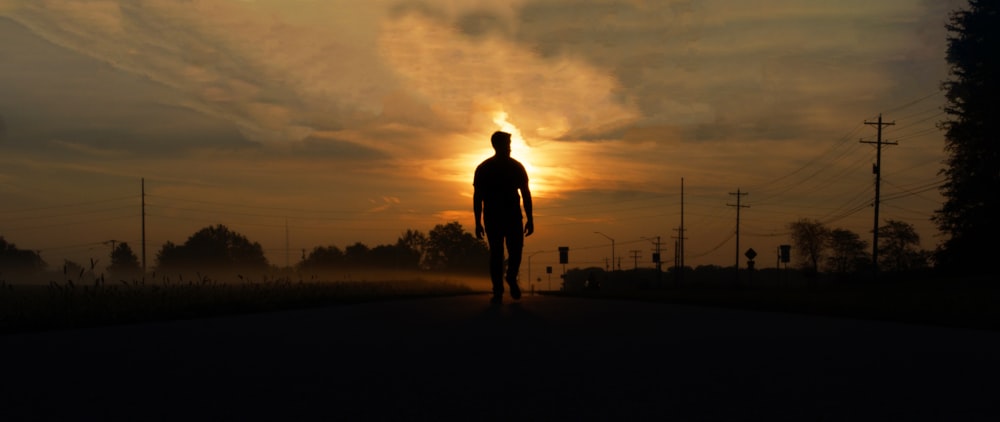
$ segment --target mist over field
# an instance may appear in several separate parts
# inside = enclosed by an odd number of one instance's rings
[[[30,274],[17,274],[0,272],[0,282],[13,286],[38,286],[72,283],[77,286],[134,284],[141,283],[153,285],[164,284],[168,285],[213,283],[214,284],[235,284],[283,282],[300,283],[325,283],[390,282],[404,286],[406,282],[423,283],[435,283],[461,286],[476,291],[489,291],[491,287],[488,275],[479,276],[468,274],[411,270],[353,269],[319,270],[300,271],[276,269],[263,272],[256,270],[234,268],[222,270],[191,269],[176,271],[150,271],[144,278],[140,273],[129,277],[116,277],[105,272],[81,268],[66,270],[59,269]]]

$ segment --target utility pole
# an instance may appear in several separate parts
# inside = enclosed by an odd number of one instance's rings
[[[741,205],[741,197],[749,194],[745,192],[741,192],[739,188],[736,193],[728,193],[731,195],[735,195],[737,200],[735,205],[731,204],[726,205],[736,207],[737,214],[736,215],[736,229],[735,233],[736,237],[736,258],[735,262],[736,266],[736,280],[739,281],[739,270],[740,252],[739,241],[740,209],[743,208],[749,208],[749,205]]]
[[[658,274],[658,278],[662,270],[662,266],[661,265],[662,261],[661,250],[661,236],[657,236],[654,238],[649,238],[643,237],[643,239],[648,240],[652,242],[654,246],[653,252],[653,261]]]
[[[675,243],[675,267],[678,270],[675,274],[675,281],[681,281],[685,267],[684,258],[684,241],[686,238],[684,234],[685,232],[684,219],[684,179],[682,176],[681,181],[681,198],[680,227],[676,229],[678,233],[677,240]]]
[[[629,251],[632,255],[634,260],[634,270],[638,270],[638,264],[639,254],[642,252],[639,250],[631,250]]]
[[[601,232],[596,231],[593,233],[603,236],[611,241],[611,272],[615,271],[614,267],[615,263],[615,240],[609,236]],[[620,261],[618,265],[620,271]]]
[[[681,181],[681,216],[679,233],[680,259],[680,263],[682,271],[683,271],[685,264],[685,248],[684,241],[686,238],[685,234],[684,215],[684,179],[682,176]]]
[[[146,214],[145,209],[145,201],[144,178],[141,178],[141,228],[142,246],[141,244],[143,278],[145,277],[146,271],[146,229],[145,218]]]
[[[118,242],[117,240],[112,239],[101,243],[106,245],[110,244],[111,246],[111,264],[113,264],[114,255],[115,255],[116,246]]]
[[[874,213],[873,236],[872,262],[874,273],[877,276],[879,270],[878,265],[878,237],[879,215],[880,193],[881,157],[882,145],[897,145],[897,142],[887,142],[882,140],[882,130],[883,126],[887,126],[894,125],[894,122],[883,122],[881,112],[876,122],[865,121],[865,125],[873,125],[877,127],[877,139],[875,142],[860,140],[858,142],[876,145],[876,162],[873,166],[873,172],[875,175],[875,186]]]
[[[675,264],[675,268],[679,269],[680,267],[677,266],[679,261],[680,261],[680,249],[679,240],[675,240],[675,244],[674,248],[675,254],[674,260]],[[675,273],[675,279],[679,278],[679,271],[676,275]]]
[[[684,230],[682,225],[681,227],[674,229],[679,234],[673,238],[675,239],[674,254],[675,281],[680,281],[684,269],[683,256],[683,241],[684,237],[683,234]]]

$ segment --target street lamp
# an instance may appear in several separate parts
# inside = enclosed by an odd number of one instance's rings
[[[601,232],[597,231],[593,233],[601,235],[605,237],[611,241],[612,249],[611,259],[612,261],[611,266],[611,270],[614,271],[615,263],[615,240],[609,236]]]
[[[531,275],[531,258],[535,255],[546,251],[539,250],[541,251],[536,251],[528,255],[528,272],[529,290],[532,282]],[[530,290],[533,292],[533,289]]]

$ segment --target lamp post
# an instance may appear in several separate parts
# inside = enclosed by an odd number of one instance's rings
[[[601,232],[597,231],[593,232],[602,236],[603,236],[611,241],[612,252],[611,257],[612,262],[611,263],[611,270],[613,273],[615,266],[615,240],[609,236]]]
[[[545,251],[539,250],[541,251],[536,251],[528,255],[528,272],[529,290],[532,282],[531,273],[531,258],[536,255]],[[533,289],[530,290],[533,292]]]

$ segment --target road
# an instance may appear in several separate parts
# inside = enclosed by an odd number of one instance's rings
[[[997,401],[1000,396],[1000,332],[689,306],[537,296],[526,297],[518,304],[489,307],[486,295],[456,297],[393,301],[315,309],[41,333],[0,336],[0,355],[3,363],[0,420],[234,420],[759,420],[945,420],[949,421],[1000,420]]]

